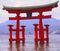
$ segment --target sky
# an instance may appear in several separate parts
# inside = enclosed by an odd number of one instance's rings
[[[8,21],[10,16],[14,16],[15,18],[16,14],[10,14],[5,10],[1,9],[3,8],[3,5],[8,6],[9,6],[22,7],[35,5],[43,5],[51,3],[58,1],[58,0],[0,0],[0,23],[2,23],[6,21]],[[58,6],[58,7],[53,9],[51,12],[45,13],[43,14],[51,14],[52,16],[52,18],[54,18],[58,20],[60,20],[60,0],[59,1]],[[37,13],[33,14],[33,15],[37,15],[35,14]]]

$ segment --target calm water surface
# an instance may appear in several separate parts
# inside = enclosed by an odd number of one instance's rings
[[[10,45],[8,40],[9,38],[9,36],[7,35],[0,35],[0,51],[60,51],[60,35],[54,34],[55,35],[51,35],[53,34],[49,35],[49,44],[47,45],[45,44],[41,46],[38,42],[38,46],[34,44],[34,39],[33,35],[26,35],[26,43],[24,45],[21,43],[16,45],[14,41],[12,45]],[[15,37],[15,35],[12,36]]]

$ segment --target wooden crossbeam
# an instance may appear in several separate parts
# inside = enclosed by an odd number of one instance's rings
[[[12,29],[12,31],[17,31],[17,29]],[[21,29],[19,29],[19,31],[24,31]]]
[[[17,40],[13,38],[12,41],[16,41]],[[24,40],[21,38],[19,38],[19,40]],[[9,40],[10,42],[10,39]]]
[[[9,20],[22,20],[33,19],[46,19],[51,18],[51,15],[47,15],[49,16],[34,16],[30,18],[31,17],[26,18],[28,17],[22,17],[16,18],[18,17],[13,18],[15,17],[10,17]]]
[[[44,38],[45,41],[48,39]],[[40,39],[37,40],[40,41]]]

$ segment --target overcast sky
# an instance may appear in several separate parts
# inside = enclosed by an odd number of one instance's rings
[[[58,1],[56,0],[0,0],[0,23],[2,23],[8,20],[9,15],[7,11],[3,10],[2,11],[3,5],[5,5],[8,6],[6,5],[11,6],[20,6],[21,7],[26,6],[39,5],[44,5],[50,3]],[[48,14],[51,14],[53,18],[60,19],[60,2],[59,0],[58,7],[52,10],[53,11]]]

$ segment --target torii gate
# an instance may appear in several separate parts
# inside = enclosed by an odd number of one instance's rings
[[[19,43],[21,39],[24,43],[25,41],[25,26],[23,25],[22,27],[21,25],[22,29],[20,28],[20,24],[19,21],[21,20],[25,20],[30,19],[28,20],[33,19],[39,19],[39,24],[34,24],[34,28],[35,26],[34,31],[34,38],[35,42],[40,41],[40,43],[44,43],[45,39],[48,44],[49,39],[48,34],[48,26],[50,25],[45,25],[46,28],[43,28],[43,24],[42,20],[44,19],[51,18],[51,15],[46,16],[42,15],[42,13],[47,11],[51,11],[53,7],[54,8],[58,6],[58,4],[57,6],[58,0],[57,2],[51,3],[47,5],[37,6],[23,7],[14,7],[4,6],[4,8],[3,9],[8,11],[10,13],[16,13],[17,16],[14,18],[15,17],[10,17],[9,20],[16,20],[16,28],[14,30],[13,27],[15,25],[8,25],[9,27],[10,35],[10,39],[9,40],[11,44],[13,42],[11,41],[16,41],[16,43]],[[12,36],[12,31],[15,31],[16,33],[16,39],[13,39]],[[34,12],[39,12],[39,15],[38,16],[34,16],[30,15]],[[22,13],[27,13],[27,17],[24,17],[18,16]],[[19,37],[19,32],[21,32],[22,30],[22,38]],[[44,31],[46,31],[46,38],[44,38]],[[39,39],[38,40],[38,35],[39,35]],[[39,25],[39,29],[38,27]],[[38,33],[39,30],[39,34]],[[31,17],[28,17],[29,16]]]

